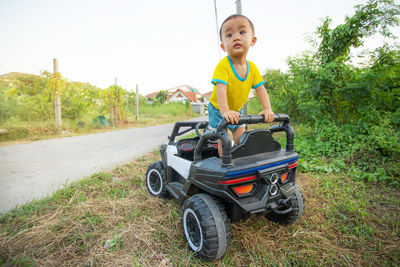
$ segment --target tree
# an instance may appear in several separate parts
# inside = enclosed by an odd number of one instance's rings
[[[310,88],[314,98],[320,105],[320,111],[337,122],[341,124],[356,118],[352,115],[357,115],[355,111],[360,103],[360,98],[367,99],[371,97],[371,93],[368,87],[361,90],[353,90],[352,86],[347,86],[351,80],[354,80],[355,69],[347,63],[350,53],[350,48],[362,46],[364,37],[373,35],[378,32],[384,36],[389,37],[394,37],[390,31],[390,27],[399,25],[400,5],[395,4],[393,0],[369,0],[365,6],[359,5],[355,7],[357,12],[351,17],[346,17],[345,23],[333,29],[329,27],[331,20],[329,17],[325,19],[322,26],[318,27],[317,32],[321,40],[316,56],[319,65],[316,71],[312,75],[313,82]]]
[[[161,104],[165,103],[167,99],[167,95],[166,91],[162,90],[161,90],[157,93],[156,98],[157,102],[161,103]]]
[[[126,93],[126,90],[121,87],[117,85],[113,85],[104,90],[103,93],[103,99],[106,109],[110,112],[110,116],[113,124],[113,126],[117,126],[120,123],[124,116],[124,103],[123,98]]]
[[[347,60],[350,52],[350,47],[359,47],[363,45],[363,38],[366,37],[371,36],[378,32],[384,36],[395,38],[390,31],[390,27],[399,25],[400,5],[395,4],[393,0],[369,0],[365,6],[357,5],[355,14],[351,17],[346,17],[345,24],[337,26],[334,30],[329,28],[331,21],[329,17],[326,18],[322,26],[318,27],[317,33],[321,40],[318,50],[318,55],[321,65],[324,65],[329,63],[340,57],[343,59]]]

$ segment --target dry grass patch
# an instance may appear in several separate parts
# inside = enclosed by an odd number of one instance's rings
[[[232,244],[225,257],[213,263],[207,263],[194,258],[187,248],[182,229],[180,207],[174,201],[151,197],[145,188],[144,175],[148,165],[159,159],[158,153],[151,153],[129,164],[119,167],[108,173],[99,173],[56,192],[52,197],[25,205],[0,218],[0,262],[5,266],[52,266],[61,264],[65,266],[215,266],[277,266],[310,265],[321,266],[325,265],[376,266],[380,265],[395,266],[400,262],[399,224],[400,204],[398,191],[381,188],[374,188],[347,180],[343,177],[330,175],[325,177],[303,174],[299,174],[298,180],[306,198],[306,209],[302,218],[295,225],[284,227],[270,222],[262,217],[254,216],[245,222],[232,224]]]
[[[4,146],[25,143],[33,141],[50,139],[54,138],[75,136],[98,133],[134,128],[153,126],[161,124],[174,123],[177,121],[184,121],[200,116],[197,114],[190,115],[186,114],[180,114],[172,115],[163,113],[155,115],[141,115],[137,122],[134,117],[129,120],[124,120],[119,125],[114,127],[111,125],[104,127],[100,127],[90,123],[86,123],[84,127],[79,127],[76,121],[63,120],[63,128],[64,134],[59,133],[54,123],[55,122],[46,122],[42,121],[34,122],[21,122],[17,124],[5,125],[1,127],[7,129],[7,134],[0,134],[0,146]]]

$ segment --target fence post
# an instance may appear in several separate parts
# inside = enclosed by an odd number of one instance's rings
[[[53,61],[53,67],[55,78],[55,118],[56,126],[58,131],[61,131],[62,124],[61,113],[61,101],[60,94],[58,90],[60,89],[61,90],[58,85],[58,78],[59,80],[58,73],[59,73],[58,66],[58,59],[54,58]]]
[[[112,125],[114,128],[117,124],[117,116],[116,105],[116,101],[115,90],[112,90],[112,93],[111,98],[113,98],[111,106],[110,114],[112,123]],[[117,86],[117,77],[115,77],[114,80],[114,85]]]
[[[137,83],[136,85],[136,121],[138,121],[139,115],[139,87]]]

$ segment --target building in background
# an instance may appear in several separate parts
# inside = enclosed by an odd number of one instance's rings
[[[190,102],[193,111],[202,114],[206,113],[207,106],[212,92],[207,93],[203,95],[198,89],[191,86],[185,84],[183,85],[167,89],[165,91],[167,95],[166,103],[179,102]],[[156,97],[159,92],[154,92],[145,96],[148,100],[149,103],[153,103]]]
[[[179,88],[177,90],[171,93],[169,93],[167,92],[168,97],[167,98],[167,102],[176,102],[180,101],[181,102],[185,102],[190,101],[188,102],[194,103],[201,102],[197,95],[193,92],[187,91],[185,91]]]
[[[180,101],[182,102],[189,101],[192,103],[198,102],[202,102],[203,98],[203,96],[199,90],[198,89],[191,86],[184,84],[186,85],[183,85],[171,88],[165,90],[167,95],[167,102],[171,102]],[[154,100],[159,92],[154,92],[145,96],[149,101]]]

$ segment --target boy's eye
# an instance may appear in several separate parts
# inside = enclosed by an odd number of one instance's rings
[[[230,33],[225,36],[229,37],[232,37],[232,34]]]
[[[240,31],[240,34],[245,34],[247,32],[243,31]]]

